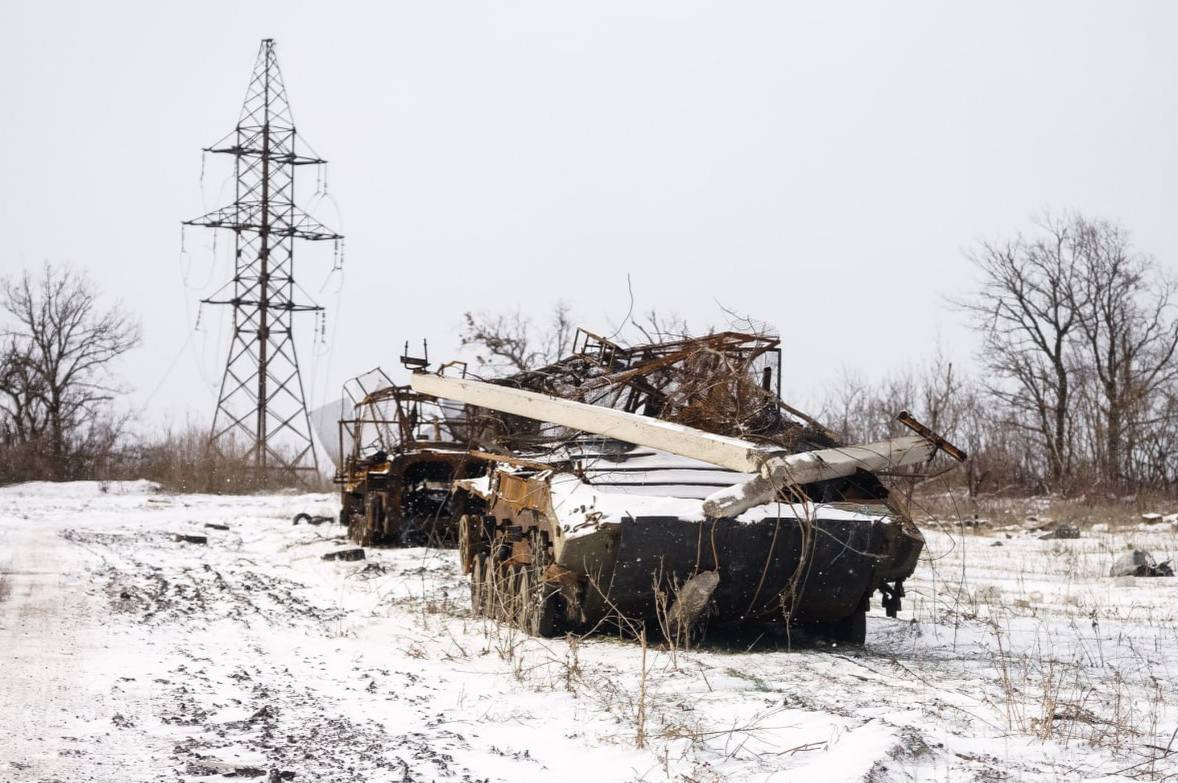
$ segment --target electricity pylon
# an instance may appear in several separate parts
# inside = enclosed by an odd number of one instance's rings
[[[211,444],[223,453],[246,447],[258,472],[318,472],[318,466],[292,329],[295,313],[322,310],[312,302],[298,303],[295,298],[294,241],[298,239],[321,241],[343,239],[295,205],[295,172],[300,167],[327,163],[314,155],[302,155],[296,142],[296,132],[272,39],[264,39],[261,44],[236,130],[204,151],[233,156],[236,182],[235,202],[183,224],[233,231],[235,247],[235,276],[203,303],[233,306],[234,329],[210,437]]]

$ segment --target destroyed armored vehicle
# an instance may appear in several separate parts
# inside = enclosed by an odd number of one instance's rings
[[[485,475],[490,463],[469,450],[460,407],[448,406],[433,397],[393,383],[383,371],[375,370],[345,383],[345,396],[351,401],[352,416],[339,421],[339,452],[343,457],[334,478],[341,492],[340,522],[348,528],[349,538],[361,545],[417,545],[454,546],[457,542],[457,521],[467,510],[464,497],[452,493],[453,481]]]
[[[814,421],[779,400],[780,356],[776,338],[732,332],[626,348],[579,330],[573,355],[545,368],[489,383],[421,371],[410,378],[414,393],[467,404],[468,433],[478,438],[485,463],[454,481],[455,505],[467,508],[458,525],[460,563],[469,576],[474,610],[541,636],[587,631],[612,622],[632,629],[656,624],[667,637],[688,637],[701,627],[766,625],[785,630],[800,627],[834,639],[862,642],[870,599],[878,591],[889,616],[900,610],[904,580],[914,571],[924,538],[879,477],[927,469],[938,453],[960,462],[966,455],[904,414],[899,419],[913,434],[868,445],[844,446]]]

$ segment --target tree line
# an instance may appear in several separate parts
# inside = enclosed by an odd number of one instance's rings
[[[1038,219],[1031,233],[977,245],[966,254],[978,277],[971,294],[948,302],[978,333],[977,374],[964,373],[940,348],[921,367],[898,370],[881,379],[866,379],[852,371],[827,389],[818,412],[823,423],[850,443],[902,434],[894,414],[906,409],[972,454],[961,475],[972,495],[997,492],[1132,492],[1143,489],[1178,494],[1178,318],[1174,276],[1132,245],[1126,229],[1108,221],[1070,215]],[[199,469],[198,436],[182,434],[184,459],[174,459],[158,444],[145,462],[145,445],[127,442],[125,390],[113,372],[118,359],[142,343],[139,323],[120,305],[103,305],[97,285],[77,269],[46,264],[38,272],[0,278],[0,481],[93,478],[135,465],[164,464],[180,474]],[[490,315],[466,312],[458,338],[483,370],[521,370],[549,362],[568,349],[574,325],[568,306],[560,304],[538,325],[522,312]],[[626,316],[636,337],[646,339],[687,330],[681,319],[652,311],[641,320]]]
[[[1178,488],[1178,327],[1174,278],[1153,259],[1132,247],[1127,231],[1112,222],[1074,215],[1039,219],[1032,234],[979,245],[967,254],[979,278],[973,294],[951,301],[981,338],[977,356],[983,374],[974,378],[960,372],[940,350],[921,368],[897,372],[873,383],[852,376],[827,394],[822,413],[830,425],[851,442],[898,433],[891,416],[906,407],[973,455],[964,472],[972,494],[987,491],[1087,492],[1092,490],[1119,493],[1148,489],[1173,494]]]
[[[96,285],[82,272],[72,268],[45,264],[37,275],[27,272],[0,280],[0,307],[5,317],[0,324],[0,466],[0,481],[39,479],[58,480],[88,478],[104,473],[116,453],[127,416],[113,403],[127,392],[112,372],[113,362],[141,344],[141,331],[137,320],[120,305],[102,306]]]

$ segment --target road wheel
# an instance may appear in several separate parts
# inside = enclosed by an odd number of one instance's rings
[[[531,635],[546,638],[551,638],[558,635],[557,620],[557,606],[559,599],[559,590],[557,586],[546,582],[548,568],[552,561],[545,538],[539,530],[533,530],[530,535],[531,563],[524,568],[524,575],[521,579],[519,622],[520,627]]]
[[[493,619],[497,617],[497,606],[499,602],[497,571],[495,563],[491,556],[483,558],[483,585],[482,596],[483,616]]]
[[[516,625],[527,633],[531,634],[531,604],[530,597],[533,591],[533,585],[531,579],[531,568],[525,567],[520,569],[520,571],[516,584],[517,590],[516,610],[514,614],[514,621]]]
[[[460,568],[462,573],[471,573],[472,569],[474,547],[472,547],[471,537],[471,521],[468,516],[463,514],[458,521],[458,553]]]
[[[369,546],[375,543],[381,543],[383,539],[381,532],[383,514],[381,497],[374,493],[369,493],[365,499],[364,531],[360,543],[364,546]]]
[[[485,556],[480,554],[474,558],[470,572],[470,593],[472,613],[477,616],[483,613],[483,596],[485,589],[484,579],[485,575]]]
[[[498,620],[514,625],[517,620],[520,604],[519,581],[522,571],[518,566],[512,565],[508,567],[503,583],[503,599],[499,607],[500,613]]]

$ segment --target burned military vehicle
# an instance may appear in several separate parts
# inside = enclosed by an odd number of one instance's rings
[[[457,521],[464,512],[481,509],[481,501],[452,493],[453,481],[485,475],[490,463],[469,448],[461,408],[394,382],[379,368],[349,381],[344,388],[353,414],[339,421],[339,453],[343,455],[335,476],[341,495],[340,522],[348,527],[349,538],[361,545],[420,545],[454,546],[457,542]],[[420,369],[427,366],[424,361],[410,362]]]
[[[940,453],[960,462],[966,455],[904,414],[899,419],[913,434],[868,445],[845,446],[813,420],[779,400],[780,365],[777,339],[734,332],[627,347],[579,330],[573,355],[552,365],[490,383],[423,372],[413,374],[410,385],[416,393],[467,404],[466,418],[482,442],[489,469],[454,481],[456,502],[469,508],[459,522],[459,555],[475,610],[542,636],[586,631],[612,621],[660,625],[666,635],[685,635],[705,620],[714,626],[764,624],[786,629],[800,627],[840,640],[862,642],[869,600],[878,591],[889,616],[900,610],[904,580],[913,572],[924,540],[878,475],[924,469]]]

